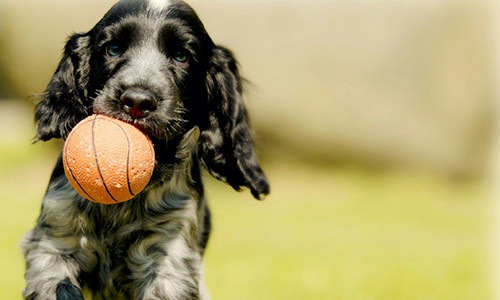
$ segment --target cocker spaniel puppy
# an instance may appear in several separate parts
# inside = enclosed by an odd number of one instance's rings
[[[128,202],[112,205],[97,204],[80,197],[67,181],[60,158],[56,165],[43,201],[40,217],[35,227],[24,239],[22,245],[26,260],[26,287],[23,292],[25,299],[84,299],[84,295],[97,299],[208,299],[204,288],[202,259],[210,231],[210,214],[204,195],[200,172],[200,163],[213,176],[238,190],[246,186],[257,199],[269,193],[269,184],[257,161],[246,111],[242,99],[242,83],[235,60],[230,51],[213,43],[193,9],[180,0],[121,0],[88,32],[71,36],[66,44],[63,57],[36,109],[37,140],[46,141],[55,138],[65,139],[75,124],[90,114],[104,114],[134,124],[153,139],[156,155],[156,166],[151,180],[145,190]]]

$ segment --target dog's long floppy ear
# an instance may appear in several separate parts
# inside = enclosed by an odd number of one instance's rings
[[[86,88],[88,81],[88,75],[90,67],[89,62],[90,51],[88,48],[89,39],[86,35],[75,34],[67,40],[63,56],[45,91],[35,109],[35,119],[37,126],[37,134],[35,138],[36,141],[45,141],[55,138],[65,138],[74,125],[89,114],[90,106],[87,102],[88,96]]]
[[[267,180],[259,165],[253,144],[252,134],[249,124],[246,110],[242,100],[242,85],[236,62],[229,50],[221,47],[215,47],[211,56],[206,82],[208,95],[207,112],[208,119],[200,127],[201,131],[198,152],[201,161],[211,175],[222,181],[226,182],[239,192],[241,187],[248,187],[256,200],[269,193],[270,188]]]

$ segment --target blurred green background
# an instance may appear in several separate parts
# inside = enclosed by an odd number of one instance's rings
[[[334,0],[300,1],[264,1],[194,0],[189,2],[198,12],[213,39],[236,52],[244,75],[251,83],[247,88],[247,102],[257,134],[256,139],[263,166],[272,182],[272,194],[263,202],[254,201],[248,193],[239,194],[206,176],[208,193],[214,217],[214,230],[206,258],[206,277],[213,299],[440,299],[495,299],[496,274],[495,212],[497,208],[491,183],[492,150],[494,146],[497,73],[498,6],[495,1]],[[44,190],[61,144],[57,142],[30,144],[34,133],[32,110],[56,66],[67,36],[73,32],[88,31],[115,1],[0,0],[0,262],[0,299],[21,299],[24,267],[18,241],[35,223]]]

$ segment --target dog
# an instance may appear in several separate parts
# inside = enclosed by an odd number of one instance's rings
[[[209,208],[205,198],[201,174],[202,166],[213,176],[239,191],[245,187],[259,200],[270,192],[269,183],[258,162],[246,109],[242,99],[242,79],[239,74],[238,65],[231,51],[214,43],[193,9],[181,0],[122,0],[113,6],[89,32],[73,34],[67,41],[62,59],[35,109],[36,141],[64,139],[79,121],[92,114],[102,114],[131,123],[148,135],[154,144],[156,163],[152,178],[147,187],[130,201],[112,205],[97,204],[83,198],[71,187],[64,173],[60,156],[52,173],[36,226],[23,238],[22,247],[26,262],[24,298],[29,299],[119,299],[209,299],[203,280],[203,255],[208,242],[211,225]]]

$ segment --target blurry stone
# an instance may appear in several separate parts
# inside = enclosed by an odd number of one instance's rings
[[[325,162],[369,164],[379,166],[407,166],[431,169],[448,174],[465,176],[482,172],[488,161],[488,152],[492,129],[494,93],[494,54],[492,45],[494,8],[491,1],[371,1],[275,2],[239,2],[225,3],[224,12],[218,17],[220,7],[199,0],[199,6],[208,17],[207,28],[218,35],[216,40],[231,46],[240,59],[244,74],[252,82],[248,99],[256,125],[267,133],[264,138],[271,146],[265,150],[281,153],[293,151],[296,157]]]
[[[257,130],[257,141],[264,155],[270,159],[277,155],[315,161],[386,166],[407,166],[432,169],[447,174],[469,175],[480,172],[487,163],[493,116],[494,73],[492,61],[495,57],[492,43],[494,10],[490,1],[232,1],[225,0],[208,1],[188,1],[199,13],[214,41],[233,50],[241,64],[242,74],[252,83],[247,86],[247,99],[253,123]],[[87,31],[115,1],[61,1],[7,0],[2,7],[0,26],[0,63],[10,86],[22,97],[42,92],[56,66],[67,36],[74,31]]]

